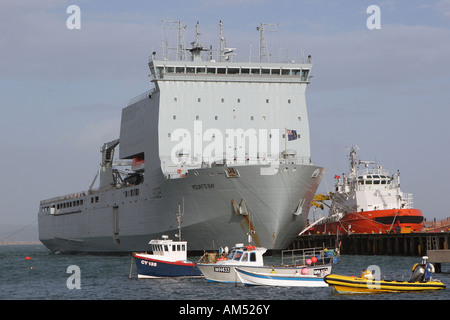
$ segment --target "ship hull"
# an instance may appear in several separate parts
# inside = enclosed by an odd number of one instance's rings
[[[423,227],[423,216],[421,210],[415,209],[391,209],[387,210],[383,210],[356,212],[347,214],[338,221],[320,223],[311,228],[307,233],[312,234],[321,233],[330,234],[373,233],[399,233],[420,232]]]
[[[84,206],[73,212],[62,214],[52,214],[48,212],[40,212],[38,217],[40,241],[53,252],[88,253],[129,253],[135,251],[145,251],[149,249],[148,242],[164,233],[173,237],[178,232],[176,218],[178,203],[184,203],[184,214],[182,218],[182,237],[189,242],[190,252],[200,252],[247,241],[249,231],[253,230],[253,240],[255,244],[273,250],[281,250],[288,247],[305,225],[312,199],[326,169],[309,165],[283,164],[271,175],[261,175],[261,165],[235,166],[240,176],[231,178],[226,175],[226,167],[215,167],[190,170],[185,178],[173,179],[162,179],[159,184],[141,184],[134,196],[130,196],[131,189],[136,190],[137,186],[107,190],[82,196]],[[235,205],[244,203],[249,214],[240,214]]]

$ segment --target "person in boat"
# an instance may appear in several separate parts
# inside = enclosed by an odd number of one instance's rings
[[[427,282],[432,280],[432,275],[435,271],[434,265],[430,263],[427,256],[423,256],[421,264],[416,263],[412,268],[411,282],[412,281],[417,282]]]

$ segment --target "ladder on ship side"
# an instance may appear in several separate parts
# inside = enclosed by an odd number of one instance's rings
[[[439,249],[438,246],[438,240],[436,236],[428,236],[427,239],[427,250],[435,250]]]

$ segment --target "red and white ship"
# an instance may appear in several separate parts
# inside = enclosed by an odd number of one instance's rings
[[[318,195],[314,197],[313,205],[323,209],[323,203],[329,207],[329,215],[316,221],[310,227],[304,231],[308,234],[324,233],[329,234],[374,233],[399,233],[420,232],[423,227],[423,216],[421,210],[413,208],[412,194],[404,193],[400,190],[400,173],[391,174],[373,161],[358,161],[358,167],[355,160],[356,150],[352,147],[350,153],[350,171],[347,175],[335,176],[336,181],[335,190],[327,195]],[[358,170],[360,165],[364,165],[364,170]],[[331,205],[327,205],[326,200],[331,200]]]

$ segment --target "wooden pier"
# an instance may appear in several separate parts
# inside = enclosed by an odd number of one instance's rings
[[[339,238],[335,235],[315,234],[317,235],[303,235],[296,238],[288,249],[295,249],[313,247],[334,247],[340,243],[340,253],[352,255],[392,255],[415,256],[422,256],[427,255],[434,250],[441,250],[440,256],[445,255],[450,260],[450,251],[449,249],[450,233],[410,233],[388,234],[361,234],[339,235]]]

